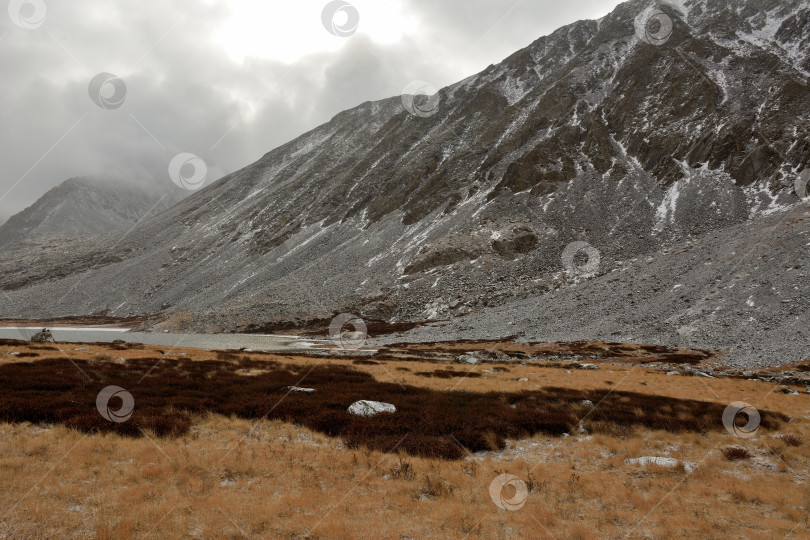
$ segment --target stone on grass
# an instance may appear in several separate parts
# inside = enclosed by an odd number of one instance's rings
[[[396,409],[394,405],[388,403],[364,400],[360,400],[349,406],[348,411],[351,414],[357,416],[367,417],[382,413],[395,413]]]
[[[55,342],[54,338],[51,332],[47,329],[43,329],[43,330],[33,335],[30,339],[31,342]]]
[[[599,368],[597,365],[593,364],[578,364],[580,365],[576,366],[578,369],[587,370],[598,370]]]
[[[679,463],[683,463],[684,469],[686,472],[690,473],[694,471],[697,465],[691,462],[679,462],[677,459],[666,457],[644,456],[644,457],[625,459],[625,464],[646,466],[651,464],[662,467],[671,468],[676,467]]]
[[[307,388],[294,386],[290,386],[283,388],[291,392],[310,393],[315,392],[315,389],[311,388]]]
[[[462,364],[474,365],[479,363],[479,359],[476,357],[469,354],[459,355],[453,363]]]

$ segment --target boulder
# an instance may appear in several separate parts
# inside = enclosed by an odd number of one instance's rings
[[[587,400],[582,400],[580,403],[580,405],[585,406],[592,408],[594,408],[594,403],[590,400],[589,400],[585,399]]]
[[[791,388],[782,388],[778,391],[781,393],[789,395],[799,395],[799,392]]]
[[[348,411],[351,414],[357,416],[368,417],[383,413],[395,413],[396,409],[393,404],[364,400],[360,400],[349,406]]]
[[[576,366],[578,369],[587,370],[598,370],[599,368],[597,365],[593,364],[580,364]]]
[[[474,365],[479,363],[479,359],[471,354],[464,354],[457,357],[454,361],[454,363],[461,364]]]
[[[33,335],[30,339],[31,342],[53,342],[55,341],[51,332],[47,329],[43,329],[43,330]]]

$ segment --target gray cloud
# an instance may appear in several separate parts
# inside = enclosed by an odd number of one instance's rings
[[[324,122],[343,110],[365,101],[398,95],[411,79],[426,80],[439,87],[458,81],[496,62],[560,26],[576,20],[603,16],[619,3],[615,0],[580,0],[561,3],[549,0],[526,0],[514,3],[497,0],[403,0],[407,10],[418,20],[418,30],[394,44],[380,45],[361,32],[347,39],[339,50],[308,55],[292,64],[255,57],[235,62],[211,39],[228,13],[228,0],[122,0],[114,2],[95,0],[45,1],[48,9],[44,25],[34,30],[19,29],[4,12],[0,12],[0,70],[5,78],[0,90],[0,155],[3,165],[0,180],[0,222],[69,177],[96,175],[173,190],[167,171],[168,162],[179,152],[193,152],[207,161],[210,181],[251,163],[271,149]],[[119,109],[105,110],[95,105],[88,96],[88,81],[100,71],[122,76],[127,86],[126,102]]]

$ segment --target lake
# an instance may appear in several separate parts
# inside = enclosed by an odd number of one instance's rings
[[[48,327],[57,342],[83,343],[88,342],[111,342],[118,339],[128,342],[169,347],[183,347],[209,349],[237,349],[244,348],[265,351],[305,351],[320,347],[325,341],[298,338],[294,336],[239,334],[185,334],[130,332],[127,328],[91,327]],[[0,332],[0,339],[18,339],[29,340],[31,336],[42,330],[42,327],[1,327]]]

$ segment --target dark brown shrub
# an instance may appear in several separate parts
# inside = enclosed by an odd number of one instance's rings
[[[411,463],[405,460],[400,455],[398,464],[393,467],[390,471],[391,477],[395,479],[401,479],[409,481],[413,480],[415,476],[415,471]]]
[[[750,452],[744,447],[733,446],[724,448],[721,451],[725,459],[729,461],[732,461],[749,459],[751,456]]]
[[[725,405],[624,392],[551,388],[513,393],[446,392],[377,381],[371,375],[344,365],[295,366],[237,356],[237,360],[194,361],[171,358],[135,358],[122,365],[106,362],[74,361],[81,373],[67,357],[0,365],[0,421],[60,423],[84,431],[114,432],[124,436],[141,437],[146,430],[161,436],[178,436],[187,433],[194,415],[208,412],[251,419],[268,418],[292,422],[345,441],[346,446],[444,459],[460,459],[472,452],[503,448],[507,439],[525,438],[539,433],[556,436],[570,432],[580,421],[582,399],[601,404],[583,420],[594,432],[622,435],[639,426],[673,432],[723,430],[722,416]],[[95,401],[100,390],[109,385],[118,385],[132,394],[136,405],[130,420],[120,424],[105,420],[96,409]],[[348,406],[361,398],[396,404],[397,412],[367,418],[352,416],[347,411]],[[761,410],[762,426],[772,430],[788,417]],[[287,386],[315,387],[315,393],[288,392]],[[239,374],[243,369],[263,371],[249,378]]]
[[[445,379],[456,378],[480,378],[482,374],[475,372],[470,372],[446,370],[437,370],[430,372],[418,372],[414,375],[425,377],[441,378]]]
[[[420,498],[427,498],[432,500],[452,494],[455,489],[454,486],[444,479],[439,476],[429,475],[425,475],[422,486],[418,491]]]
[[[785,434],[779,438],[788,446],[794,447],[798,447],[802,445],[802,439],[794,434]]]

